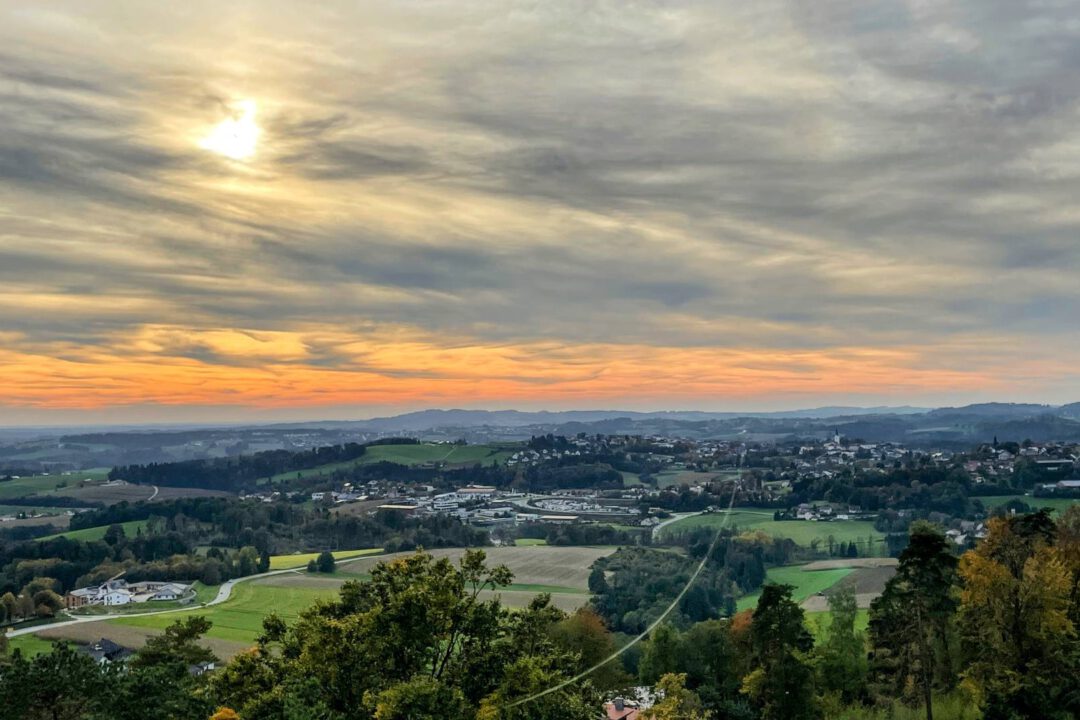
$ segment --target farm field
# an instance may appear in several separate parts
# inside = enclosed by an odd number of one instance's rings
[[[488,565],[506,564],[514,574],[514,583],[551,585],[587,590],[590,565],[597,559],[613,552],[614,548],[598,547],[519,546],[482,548],[486,555]],[[395,553],[382,556],[361,559],[342,566],[338,569],[337,575],[367,575],[377,563],[408,556],[412,553]],[[464,555],[465,548],[431,549],[431,554],[437,558],[446,557],[455,563]]]
[[[299,553],[295,554],[270,556],[270,569],[275,570],[306,567],[309,561],[316,559],[320,553]],[[335,551],[331,552],[336,560],[340,560],[368,555],[378,554],[382,552],[381,548]]]
[[[767,582],[791,585],[795,587],[792,593],[793,599],[800,603],[815,595],[832,587],[852,573],[854,568],[846,567],[838,567],[826,569],[807,570],[805,564],[772,568],[767,571]],[[757,592],[740,598],[737,603],[737,610],[753,609],[756,605],[761,592]]]
[[[422,444],[376,445],[368,447],[364,456],[358,459],[339,463],[334,463],[309,469],[278,474],[270,478],[274,482],[295,478],[299,476],[311,477],[365,464],[372,464],[385,461],[408,466],[437,462],[460,466],[477,464],[490,465],[496,463],[503,464],[515,451],[503,445],[453,445],[429,443]]]
[[[318,599],[332,597],[345,580],[363,580],[378,562],[408,556],[410,552],[361,558],[340,566],[332,576],[301,572],[289,573],[237,584],[229,601],[214,606],[152,616],[119,618],[93,623],[43,630],[36,634],[43,638],[64,638],[87,643],[105,637],[132,647],[140,647],[150,635],[157,634],[177,619],[191,615],[205,615],[214,623],[205,643],[223,657],[230,657],[253,643],[261,628],[262,618],[273,610],[288,622],[295,619],[300,611]],[[485,548],[489,564],[506,564],[515,572],[514,584],[498,593],[505,604],[512,607],[524,607],[538,593],[551,592],[553,605],[570,612],[588,601],[587,582],[589,567],[594,560],[613,552],[615,548],[532,546],[527,547]],[[433,555],[455,561],[463,555],[464,549],[432,550]],[[202,594],[207,597],[214,593],[211,587]],[[27,641],[41,647],[41,642]],[[289,559],[301,556],[282,556]]]
[[[868,540],[873,542],[873,554],[880,554],[883,550],[883,534],[874,529],[872,522],[851,520],[824,522],[800,521],[776,521],[772,519],[772,512],[767,510],[735,509],[730,512],[724,511],[684,518],[664,528],[663,534],[669,537],[683,531],[700,527],[714,528],[727,524],[742,531],[761,531],[773,537],[788,538],[803,546],[809,546],[815,539],[825,546],[830,535],[836,543],[856,541],[861,554],[867,554]]]
[[[100,502],[106,504],[114,504],[122,501],[135,502],[148,500],[154,496],[154,502],[189,497],[227,496],[231,494],[223,491],[178,487],[159,487],[155,497],[153,486],[122,483],[115,484],[88,484],[84,487],[70,486],[50,491],[49,495],[59,495],[89,502]]]
[[[738,471],[720,471],[700,472],[679,468],[663,470],[656,475],[658,488],[663,488],[685,484],[692,485],[699,483],[738,477]]]
[[[0,527],[5,528],[9,528],[35,526],[49,525],[55,528],[57,532],[68,526],[70,522],[70,516],[64,515],[53,515],[49,516],[43,516],[21,519],[10,519],[0,522]]]
[[[1022,495],[1008,495],[1006,496],[988,496],[973,498],[980,500],[987,509],[994,508],[1013,500],[1019,500],[1036,509],[1047,507],[1052,508],[1055,512],[1060,514],[1074,504],[1080,504],[1080,500],[1065,498],[1044,498]]]
[[[60,507],[38,506],[6,505],[0,503],[0,516],[15,515],[22,511],[28,514],[40,514],[62,516],[71,508]]]
[[[25,497],[31,495],[45,493],[55,490],[59,484],[64,483],[71,485],[92,476],[85,474],[71,476],[53,475],[42,475],[30,477],[22,477],[8,481],[0,482],[0,501],[7,498]]]
[[[68,531],[44,537],[39,539],[43,541],[63,537],[73,540],[88,541],[92,541],[99,540],[103,538],[109,526],[103,525],[94,527]],[[144,528],[146,524],[146,520],[138,520],[122,523],[120,524],[123,529],[126,536],[130,537],[135,535],[139,529]]]

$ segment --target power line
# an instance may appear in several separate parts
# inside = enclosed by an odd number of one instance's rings
[[[629,643],[594,665],[578,674],[552,687],[511,703],[507,708],[513,708],[533,701],[545,696],[559,691],[579,681],[606,664],[619,657],[632,647],[644,639],[672,612],[701,574],[708,560],[711,556],[723,532],[727,527],[738,488],[737,484],[733,484],[732,495],[724,519],[717,531],[706,553],[686,584],[664,612],[640,634],[633,639]]]

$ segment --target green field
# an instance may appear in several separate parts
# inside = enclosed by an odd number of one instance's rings
[[[840,568],[823,570],[805,571],[801,565],[768,568],[766,582],[791,585],[795,588],[792,592],[793,599],[800,603],[810,597],[831,587],[852,572],[852,568]],[[739,611],[755,607],[761,592],[757,592],[738,599],[737,608]]]
[[[295,554],[271,556],[270,561],[270,569],[275,570],[306,567],[309,561],[316,559],[320,553]],[[340,560],[381,553],[381,548],[338,551],[332,553],[336,560]]]
[[[108,529],[108,524],[94,527],[77,530],[68,531],[40,538],[40,540],[49,540],[61,537],[67,538],[72,540],[89,541],[101,540]],[[127,537],[134,537],[139,529],[145,527],[147,521],[143,520],[138,520],[120,523]]]
[[[546,546],[547,542],[546,539],[538,538],[519,538],[515,540],[515,545],[520,547],[535,546]]]
[[[872,522],[851,520],[824,522],[798,521],[774,521],[772,512],[767,510],[735,509],[729,513],[724,511],[688,517],[671,524],[662,530],[663,536],[670,537],[684,531],[701,527],[715,528],[726,525],[742,531],[761,531],[773,537],[788,538],[803,546],[809,546],[814,539],[819,540],[823,549],[827,546],[827,539],[831,535],[835,543],[857,541],[861,555],[865,555],[868,537],[873,539],[875,554],[883,552],[883,534],[874,529]]]
[[[135,617],[104,621],[108,625],[121,625],[162,630],[180,618],[197,615],[206,616],[214,623],[207,637],[246,643],[253,642],[260,631],[263,618],[272,611],[288,622],[294,621],[301,611],[318,599],[331,597],[337,593],[336,588],[318,588],[295,586],[286,587],[261,585],[257,582],[244,582],[234,586],[230,600],[223,604],[187,612],[169,613],[153,616]]]
[[[9,639],[9,651],[13,652],[14,650],[19,649],[25,656],[30,657],[51,652],[53,645],[53,641],[41,638],[35,635],[30,634]]]
[[[380,445],[369,446],[364,456],[356,460],[330,464],[306,470],[283,473],[274,476],[270,479],[275,482],[294,479],[298,476],[311,477],[365,464],[371,464],[385,461],[408,466],[421,465],[427,463],[445,463],[449,465],[472,465],[477,463],[488,465],[496,463],[503,464],[513,454],[515,446],[494,444],[488,445],[455,445],[428,443],[420,444]]]
[[[1020,495],[1009,495],[1007,496],[991,496],[971,498],[980,500],[987,509],[994,508],[1013,500],[1019,500],[1036,509],[1047,507],[1051,508],[1057,513],[1062,513],[1074,504],[1080,504],[1080,500],[1065,498],[1044,498]]]

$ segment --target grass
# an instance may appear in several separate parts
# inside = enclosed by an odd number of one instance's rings
[[[671,524],[663,529],[663,534],[669,537],[685,531],[701,527],[713,528],[728,524],[743,531],[761,531],[773,537],[788,538],[803,546],[810,546],[813,540],[818,540],[822,548],[826,548],[828,536],[833,536],[835,543],[857,541],[860,553],[865,556],[868,538],[872,540],[875,554],[882,550],[884,535],[875,529],[872,522],[851,520],[824,522],[798,521],[775,521],[771,511],[738,509],[729,513],[725,511],[688,517]]]
[[[301,611],[319,599],[333,597],[338,591],[334,588],[290,587],[260,585],[256,582],[245,582],[234,586],[229,602],[211,607],[154,616],[120,618],[104,622],[110,625],[114,624],[162,630],[183,617],[204,616],[211,620],[213,624],[207,637],[246,643],[253,642],[261,630],[263,618],[273,611],[288,623],[295,620]]]
[[[517,538],[515,541],[515,545],[520,547],[537,546],[546,546],[547,543],[546,539],[540,538]]]
[[[987,509],[998,507],[1012,500],[1019,500],[1036,509],[1047,507],[1051,508],[1058,514],[1062,513],[1074,504],[1080,504],[1080,500],[1065,498],[1044,498],[1020,495],[1007,495],[1005,496],[988,496],[971,498],[980,500]]]
[[[502,464],[513,454],[514,450],[500,445],[454,445],[427,443],[419,444],[381,445],[369,446],[364,456],[355,460],[329,464],[306,470],[283,473],[271,477],[272,482],[295,479],[299,476],[310,477],[333,473],[337,470],[349,469],[360,465],[377,463],[385,461],[408,466],[437,462],[453,465],[472,465],[478,463],[483,465]]]
[[[560,594],[588,594],[588,591],[580,588],[556,585],[539,584],[529,583],[513,583],[505,588],[499,590],[512,591],[529,592],[537,594],[543,593]]]
[[[792,596],[795,601],[800,603],[804,600],[831,587],[852,572],[852,568],[840,568],[825,570],[805,571],[801,565],[770,568],[767,572],[767,582],[791,585],[793,586]],[[738,599],[737,608],[739,611],[755,607],[761,592],[756,592]]]
[[[270,570],[276,570],[306,567],[309,561],[316,559],[320,553],[295,554],[271,556],[270,561]],[[337,551],[332,552],[335,560],[339,560],[381,553],[381,548]]]
[[[76,530],[72,530],[43,537],[38,540],[50,540],[62,537],[73,540],[86,541],[92,541],[101,540],[105,535],[110,525],[102,525],[93,527]],[[143,520],[137,520],[120,523],[127,537],[134,537],[140,528],[145,528],[147,521]]]
[[[19,649],[25,657],[32,657],[51,652],[54,642],[31,634],[9,639],[9,652]]]

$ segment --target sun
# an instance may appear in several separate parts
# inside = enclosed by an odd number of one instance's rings
[[[254,155],[261,130],[255,122],[256,104],[252,101],[238,103],[239,113],[235,116],[222,121],[199,143],[200,147],[225,156],[234,160],[245,160]]]

